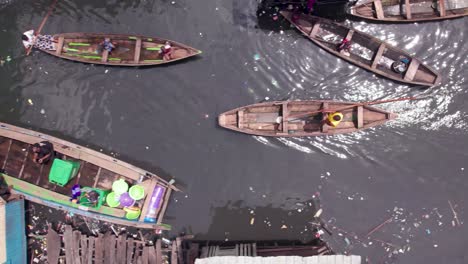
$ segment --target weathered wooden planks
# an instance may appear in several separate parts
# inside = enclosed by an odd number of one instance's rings
[[[65,37],[61,36],[58,38],[58,42],[57,44],[55,53],[58,55],[61,55],[64,44],[64,38]]]
[[[138,63],[140,60],[140,56],[141,52],[142,42],[141,38],[137,38],[135,46],[134,63]]]
[[[48,231],[48,232],[46,236],[47,244],[47,260],[49,264],[57,264],[60,256],[61,241],[60,237],[56,231],[52,229],[50,225],[49,224]]]
[[[372,3],[374,3],[374,7],[376,12],[376,15],[378,19],[383,19],[385,17],[384,14],[381,0],[376,0]]]
[[[381,43],[373,59],[371,66],[371,68],[373,68],[375,69],[379,63],[386,48],[384,43]]]

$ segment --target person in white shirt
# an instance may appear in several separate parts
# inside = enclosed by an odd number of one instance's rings
[[[39,49],[48,50],[56,50],[56,44],[57,42],[52,35],[39,35],[35,36],[34,34],[34,30],[31,30],[24,32],[22,36],[23,45],[24,45],[26,49],[30,48],[32,46]]]

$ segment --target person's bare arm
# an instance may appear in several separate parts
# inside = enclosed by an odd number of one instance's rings
[[[33,160],[36,164],[38,162],[37,157],[38,159],[38,153],[34,153],[33,156]]]

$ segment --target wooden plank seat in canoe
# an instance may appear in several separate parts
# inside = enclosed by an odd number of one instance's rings
[[[384,77],[400,82],[414,85],[431,86],[439,84],[441,80],[440,75],[434,70],[407,52],[400,49],[367,34],[323,18],[302,14],[293,16],[293,13],[288,11],[281,11],[280,13],[308,38],[317,45],[330,53],[355,65]],[[407,66],[409,72],[398,72],[391,66],[403,60],[411,61]],[[338,51],[338,47],[344,38],[352,42],[348,53]]]
[[[261,136],[286,137],[291,137],[314,136],[340,134],[354,132],[383,124],[388,121],[397,117],[397,115],[380,109],[368,106],[353,106],[357,103],[320,100],[309,100],[305,101],[281,101],[261,103],[240,107],[220,114],[218,118],[218,124],[222,127],[243,133]],[[348,107],[352,106],[340,112],[344,115],[343,119],[337,127],[328,126],[323,122],[325,115],[319,110],[331,111]],[[239,116],[242,116],[242,126],[239,126]]]
[[[54,35],[54,37],[57,41],[56,50],[48,50],[42,49],[42,51],[61,58],[87,63],[100,64],[116,66],[134,66],[157,65],[177,61],[200,54],[201,51],[180,43],[166,39],[133,35],[106,34],[102,33],[63,33]],[[170,55],[165,58],[161,52],[161,48],[168,40],[172,50]],[[105,39],[111,42],[116,47],[109,52],[102,48],[102,44]]]

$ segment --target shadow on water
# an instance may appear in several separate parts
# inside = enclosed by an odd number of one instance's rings
[[[314,215],[318,207],[317,202],[313,200],[305,201],[301,201],[295,198],[291,198],[284,203],[288,203],[287,209],[274,207],[270,204],[265,206],[249,207],[241,200],[228,202],[225,206],[215,207],[211,207],[212,221],[208,231],[203,234],[197,234],[196,238],[200,240],[219,240],[219,234],[224,234],[225,241],[232,240],[267,240],[272,238],[292,240],[298,239],[304,242],[311,240],[313,236],[309,222],[312,221]],[[190,230],[185,230],[189,233]]]

